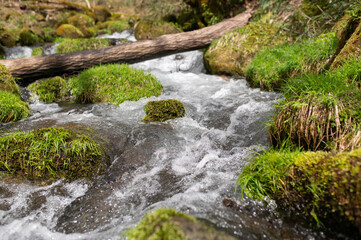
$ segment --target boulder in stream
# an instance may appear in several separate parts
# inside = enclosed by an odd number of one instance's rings
[[[61,37],[68,38],[79,38],[84,37],[83,33],[76,27],[70,24],[61,24],[56,30],[56,35]]]
[[[50,78],[41,80],[34,82],[28,86],[28,89],[32,90],[38,96],[40,101],[47,103],[59,101],[63,100],[70,95],[67,89],[67,82],[62,78],[58,76]]]

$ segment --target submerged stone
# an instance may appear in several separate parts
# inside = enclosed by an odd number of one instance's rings
[[[184,104],[181,102],[177,100],[171,99],[166,100],[154,101],[149,101],[144,107],[146,114],[142,121],[145,122],[155,121],[162,122],[171,119],[183,117],[185,116],[185,111]]]

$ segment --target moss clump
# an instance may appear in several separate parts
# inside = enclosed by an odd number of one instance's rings
[[[157,121],[162,122],[171,119],[183,117],[185,116],[185,111],[184,104],[181,102],[177,100],[171,99],[167,99],[169,100],[152,101],[148,102],[144,107],[146,114],[142,121],[144,122]]]
[[[40,47],[36,47],[38,48],[34,48],[32,51],[32,56],[40,56],[44,54],[44,49]]]
[[[7,91],[19,96],[20,96],[20,91],[18,86],[14,78],[10,73],[6,67],[4,65],[0,64],[0,90]]]
[[[280,45],[286,41],[285,35],[279,31],[279,26],[275,24],[256,22],[234,31],[229,32],[221,37],[221,38],[212,42],[212,43],[206,52],[204,58],[207,70],[213,74],[219,74],[242,75],[246,66],[257,52],[272,46]]]
[[[81,51],[93,49],[98,49],[110,46],[111,45],[109,39],[90,38],[88,39],[64,39],[58,46],[56,52],[59,53],[65,53]]]
[[[56,35],[61,37],[68,38],[80,38],[84,37],[83,33],[76,27],[72,25],[68,24],[61,24],[56,30]]]
[[[128,100],[135,101],[143,97],[157,96],[161,94],[163,87],[157,79],[150,74],[148,74],[143,71],[132,68],[125,64],[111,64],[107,65],[102,65],[85,70],[78,75],[70,79],[69,80],[69,85],[71,92],[75,97],[76,102],[87,103],[110,102],[115,104],[119,104]]]
[[[137,40],[139,40],[152,39],[165,34],[172,34],[181,32],[181,30],[177,28],[173,25],[169,23],[160,21],[150,21],[144,20],[137,23],[134,28],[134,35]]]
[[[361,149],[337,154],[322,152],[292,152],[284,149],[280,151],[272,150],[258,156],[248,165],[244,168],[237,181],[243,192],[255,199],[261,199],[267,196],[277,201],[278,205],[284,208],[296,210],[303,213],[307,217],[314,220],[319,226],[322,221],[325,225],[333,224],[336,226],[341,225],[343,229],[339,230],[348,231],[347,226],[353,228],[354,234],[358,235],[354,228],[355,227],[361,230],[361,203],[359,195],[361,188]]]
[[[309,73],[321,71],[332,54],[336,51],[337,45],[337,39],[334,33],[331,33],[322,35],[317,38],[313,39],[304,40],[298,43],[289,43],[260,52],[256,55],[247,67],[245,73],[247,79],[253,87],[259,87],[264,90],[279,90],[282,85],[291,77],[298,75],[303,75]]]
[[[312,74],[299,77],[290,78],[282,89],[285,98],[278,103],[276,107],[276,113],[270,125],[270,133],[273,145],[281,146],[284,140],[288,139],[298,146],[308,150],[335,150],[344,151],[348,149],[353,149],[361,145],[361,92],[359,88],[358,82],[361,78],[361,72],[359,67],[361,63],[361,59],[355,59],[347,63],[341,68],[321,74]]]
[[[144,216],[143,220],[134,228],[126,233],[127,239],[134,240],[145,240],[150,239],[159,240],[164,239],[181,240],[185,240],[187,239],[184,233],[181,228],[174,223],[173,219],[176,217],[184,218],[190,221],[196,222],[196,219],[185,214],[180,212],[178,212],[173,209],[158,209]]]
[[[19,40],[21,45],[30,46],[34,45],[40,41],[41,39],[35,34],[29,30],[23,30],[20,34],[20,40]]]
[[[26,132],[18,132],[5,134],[0,139],[0,170],[8,174],[29,179],[40,180],[52,180],[64,177],[68,179],[75,179],[85,177],[92,177],[96,175],[99,169],[102,156],[102,152],[100,146],[93,141],[89,136],[77,133],[68,129],[62,128],[47,128]]]
[[[59,101],[63,100],[67,97],[69,96],[68,90],[67,89],[67,85],[66,81],[62,78],[58,76],[56,77],[50,78],[42,80],[39,80],[33,83],[28,86],[28,89],[31,89],[38,96],[40,101],[47,103]]]
[[[29,113],[29,107],[27,103],[23,102],[20,98],[20,96],[6,91],[0,90],[0,122],[6,123],[7,122],[12,122],[20,120],[27,117]]]

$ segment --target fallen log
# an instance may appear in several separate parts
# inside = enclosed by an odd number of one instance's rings
[[[67,74],[71,74],[95,65],[119,62],[122,63],[133,63],[180,52],[204,48],[210,44],[215,39],[219,38],[226,32],[246,25],[254,12],[254,8],[250,7],[244,12],[232,18],[223,21],[215,25],[189,32],[185,32],[181,33],[164,35],[154,39],[135,42],[101,49],[62,54],[56,54],[23,58],[18,59],[0,60],[0,64],[4,64],[14,76],[21,79],[20,83],[25,85],[37,79],[58,75]]]

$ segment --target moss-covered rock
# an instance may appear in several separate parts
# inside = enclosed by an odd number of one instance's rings
[[[0,90],[7,91],[15,94],[16,95],[20,96],[20,91],[18,86],[14,78],[5,66],[0,64]]]
[[[111,44],[109,39],[91,38],[87,39],[64,39],[57,47],[56,53],[66,53],[94,49],[98,49],[110,46]]]
[[[152,21],[144,20],[137,23],[134,28],[134,34],[136,39],[139,40],[152,39],[165,34],[172,34],[181,32],[181,30],[177,28],[173,25],[169,23],[160,21]]]
[[[32,90],[39,98],[40,101],[47,103],[59,101],[64,100],[67,96],[68,98],[69,94],[67,88],[67,82],[62,78],[58,76],[56,77],[40,80],[34,82],[28,86],[28,89]]]
[[[146,114],[142,121],[145,122],[155,121],[162,122],[171,119],[183,117],[185,116],[185,111],[184,104],[181,102],[177,100],[171,99],[167,99],[169,100],[152,101],[148,102],[144,107]]]
[[[8,47],[10,48],[15,46],[16,44],[16,39],[5,29],[0,29],[0,44],[6,47]]]
[[[20,34],[20,40],[19,40],[21,45],[26,46],[30,46],[34,45],[40,41],[39,37],[31,31],[29,30],[23,30]]]
[[[222,232],[218,232],[212,228],[205,225],[199,222],[194,218],[184,213],[178,212],[173,209],[158,209],[153,212],[146,214],[141,222],[139,222],[137,226],[126,233],[127,239],[132,240],[146,240],[150,239],[155,240],[162,240],[166,239],[173,240],[201,239],[206,240],[214,240],[218,239],[227,240],[234,240],[236,239]]]
[[[157,79],[150,74],[148,74],[143,71],[132,68],[125,64],[110,64],[108,65],[103,65],[90,68],[71,78],[68,83],[72,93],[75,97],[75,101],[82,103],[89,103],[110,102],[115,104],[119,104],[125,101],[136,101],[143,97],[157,96],[161,94],[163,87]]]
[[[23,102],[20,98],[20,96],[10,92],[6,91],[0,90],[0,122],[4,123],[17,121],[27,117],[29,113],[29,107],[27,103]],[[4,158],[0,158],[0,166],[1,164],[1,160]]]
[[[68,38],[80,38],[84,37],[83,33],[77,28],[75,26],[68,24],[61,24],[56,30],[56,35],[61,37]]]
[[[94,37],[96,34],[95,28],[94,27],[95,23],[94,19],[84,14],[78,14],[73,16],[68,19],[68,24],[70,24],[76,27],[83,33],[84,37]]]
[[[62,128],[47,128],[26,132],[18,132],[3,134],[0,138],[0,171],[13,176],[35,180],[53,180],[64,177],[68,179],[74,179],[86,177],[95,177],[101,168],[102,152],[101,148],[89,135],[73,130]]]
[[[276,200],[277,204],[283,208],[295,210],[304,214],[306,218],[313,220],[313,224],[318,226],[322,223],[335,228],[340,231],[346,232],[351,235],[359,236],[357,229],[361,232],[361,199],[359,195],[361,188],[361,148],[353,151],[335,154],[336,153],[316,152],[290,152],[287,150],[278,151],[272,150],[257,157],[248,165],[244,168],[238,179],[238,183],[244,193],[256,199],[261,199],[266,196]]]
[[[331,66],[331,70],[332,69],[336,67],[342,65],[343,62],[354,57],[359,56],[360,56],[361,52],[361,47],[360,49],[361,43],[361,22],[360,22],[355,30],[342,49],[333,62]]]
[[[256,53],[269,47],[280,45],[286,41],[286,36],[279,31],[279,25],[259,22],[251,23],[242,28],[227,33],[217,40],[213,41],[211,45],[204,55],[205,65],[208,71],[213,74],[243,75],[245,69],[248,64]]]
[[[93,8],[93,12],[95,16],[97,21],[103,22],[107,20],[110,16],[111,18],[111,12],[106,7],[100,6],[96,6]]]
[[[34,48],[32,51],[32,56],[40,56],[44,54],[44,49],[40,47],[36,47],[38,48]]]

